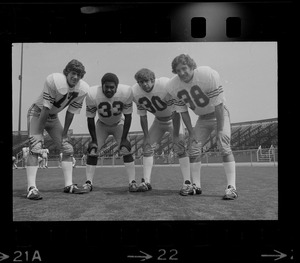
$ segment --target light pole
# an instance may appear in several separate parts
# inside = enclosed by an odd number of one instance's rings
[[[21,65],[19,78],[20,82],[20,86],[19,103],[19,117],[18,130],[20,136],[21,133],[21,114],[22,98],[22,78],[23,62],[23,42],[21,45]]]

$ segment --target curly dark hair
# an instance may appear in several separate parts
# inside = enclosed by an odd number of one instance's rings
[[[134,78],[135,78],[137,82],[142,81],[155,80],[155,73],[152,71],[146,68],[144,68],[140,69],[135,75]]]
[[[117,87],[119,83],[119,80],[116,74],[112,73],[105,73],[101,80],[102,87],[105,83],[106,82],[114,82],[116,86]]]
[[[85,74],[86,73],[84,65],[79,61],[75,59],[72,60],[68,63],[63,71],[63,73],[66,77],[67,76],[69,72],[73,71],[77,72],[80,76],[82,79]]]
[[[178,64],[182,64],[186,65],[192,69],[196,69],[197,67],[197,66],[194,60],[187,54],[181,54],[173,59],[172,64],[172,73],[176,74],[176,66],[177,68]]]

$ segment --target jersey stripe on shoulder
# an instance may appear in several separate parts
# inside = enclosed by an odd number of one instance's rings
[[[79,103],[75,101],[73,102],[69,105],[75,108],[82,108],[82,103]]]
[[[50,93],[43,92],[43,99],[47,100],[48,101],[53,104],[53,103],[55,99],[48,94]]]
[[[219,86],[217,89],[207,93],[207,96],[210,98],[216,97],[217,96],[223,92],[223,90],[222,86]]]

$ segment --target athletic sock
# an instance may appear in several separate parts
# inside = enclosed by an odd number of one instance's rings
[[[73,184],[72,177],[72,170],[73,172],[72,162],[68,161],[62,161],[61,164],[63,172],[65,183],[65,187],[68,186],[72,185]]]
[[[26,167],[27,181],[27,189],[28,189],[32,186],[36,187],[36,176],[38,168],[38,166],[28,166]]]
[[[149,156],[151,157],[143,157],[143,177],[145,181],[145,182],[150,183],[151,178],[151,174],[153,165],[153,156]]]
[[[185,180],[191,181],[190,170],[190,164],[189,157],[182,157],[184,158],[179,158],[180,167],[182,174],[183,178],[183,182],[187,181]]]
[[[196,184],[196,186],[201,188],[201,162],[197,162],[195,163],[191,163],[191,171],[193,184]]]
[[[224,165],[225,172],[227,179],[227,186],[230,185],[234,187],[236,190],[236,168],[235,161],[230,161],[232,162],[223,162],[223,167]]]
[[[124,161],[124,167],[125,165],[126,172],[128,176],[129,183],[131,183],[133,179],[134,181],[135,179],[135,166],[134,162],[126,163]]]
[[[86,175],[87,181],[91,181],[89,182],[93,183],[93,178],[95,173],[96,167],[96,165],[91,165],[87,164],[86,167]]]

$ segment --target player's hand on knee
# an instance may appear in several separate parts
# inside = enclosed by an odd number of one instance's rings
[[[227,144],[227,146],[230,142],[230,137],[229,137],[222,131],[218,131],[217,134],[217,141],[218,141],[222,144]]]
[[[155,149],[155,145],[152,145],[149,143],[143,146],[143,152],[144,156],[153,156],[154,154]]]
[[[64,138],[62,141],[61,147],[61,151],[65,154],[68,155],[72,155],[74,152],[73,147],[70,142],[69,142],[67,138]]]
[[[29,137],[29,141],[32,148],[33,147],[38,143],[41,142],[43,145],[44,139],[44,138],[42,134],[38,134],[34,135],[32,135]]]
[[[176,136],[173,139],[173,148],[174,152],[178,155],[181,155],[185,153],[185,142],[184,138]]]
[[[195,139],[191,140],[189,140],[189,145],[188,149],[190,157],[191,156],[197,156],[201,154],[201,146],[202,148],[201,142],[200,142]]]
[[[151,145],[149,136],[145,136],[147,137],[144,137],[143,142],[143,148],[147,146],[147,145]]]
[[[119,155],[122,156],[131,154],[131,146],[130,142],[126,139],[123,139],[121,142],[119,149]]]
[[[98,155],[97,151],[98,147],[97,143],[96,143],[92,141],[92,142],[89,143],[88,148],[88,155],[93,157],[94,156],[98,156]]]

